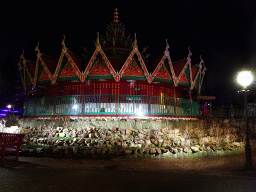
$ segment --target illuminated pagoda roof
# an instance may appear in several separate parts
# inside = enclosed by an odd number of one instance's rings
[[[98,33],[95,41],[94,41],[96,49],[85,57],[78,56],[66,47],[65,40],[65,35],[62,44],[62,51],[60,57],[57,59],[50,57],[40,52],[38,44],[35,50],[37,51],[37,62],[32,62],[26,59],[23,52],[20,58],[19,67],[21,74],[24,87],[26,91],[39,84],[48,83],[54,84],[58,81],[73,80],[84,82],[88,79],[114,79],[117,83],[122,79],[143,80],[148,81],[149,84],[153,82],[165,82],[174,84],[175,86],[179,85],[183,85],[196,90],[199,94],[204,74],[206,69],[201,58],[200,65],[192,66],[191,63],[191,54],[190,49],[187,57],[185,59],[172,63],[169,51],[169,46],[166,40],[166,49],[155,58],[151,60],[147,60],[148,55],[144,56],[144,54],[147,48],[144,48],[142,52],[138,50],[136,34],[135,33],[133,42],[129,37],[125,36],[125,28],[119,20],[118,13],[118,9],[114,9],[114,21],[107,25],[106,34],[103,36]]]

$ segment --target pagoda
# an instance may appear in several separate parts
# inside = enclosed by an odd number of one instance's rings
[[[201,87],[206,68],[202,59],[198,65],[192,66],[191,61],[192,54],[189,49],[187,57],[177,62],[172,62],[169,51],[169,46],[166,40],[166,49],[154,59],[148,61],[148,54],[144,54],[147,48],[145,48],[140,52],[137,43],[136,33],[133,40],[125,35],[125,29],[118,17],[118,9],[114,10],[114,20],[107,27],[105,36],[100,36],[98,32],[95,42],[95,50],[80,57],[67,48],[65,42],[65,35],[62,44],[62,51],[58,60],[42,53],[39,49],[39,45],[36,47],[37,57],[36,63],[25,59],[24,52],[21,56],[18,64],[27,98],[24,104],[24,116],[34,118],[71,117],[92,118],[163,118],[197,118],[200,114],[197,99],[200,94]]]

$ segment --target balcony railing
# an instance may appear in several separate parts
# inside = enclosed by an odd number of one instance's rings
[[[167,115],[190,116],[200,116],[199,106],[197,102],[193,101],[192,103],[187,99],[169,97],[157,96],[131,95],[72,95],[70,96],[42,97],[43,98],[27,98],[24,104],[24,115],[27,116],[59,115],[83,115],[106,114],[121,114],[154,115]]]

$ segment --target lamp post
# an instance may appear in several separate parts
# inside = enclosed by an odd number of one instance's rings
[[[252,161],[252,150],[250,144],[249,132],[248,121],[247,101],[247,94],[249,90],[247,90],[247,86],[251,84],[253,80],[253,77],[251,72],[249,71],[243,71],[239,73],[237,79],[238,83],[243,86],[243,88],[242,92],[244,92],[244,98],[245,122],[246,140],[245,151],[245,155],[246,159],[245,166],[246,169],[251,169],[253,168]]]

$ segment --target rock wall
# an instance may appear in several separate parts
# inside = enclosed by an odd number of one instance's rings
[[[231,151],[239,148],[243,149],[244,143],[244,139],[243,122],[239,120],[225,119],[189,120],[141,120],[137,119],[129,120],[115,120],[111,119],[99,120],[91,118],[86,120],[77,119],[73,120],[69,119],[39,120],[22,119],[18,122],[22,132],[25,133],[25,146],[29,146],[34,145],[38,146],[40,153],[46,149],[52,153],[60,154],[72,154],[80,152],[82,154],[115,154],[119,155],[136,154],[157,155],[161,154],[198,153],[206,151]]]

